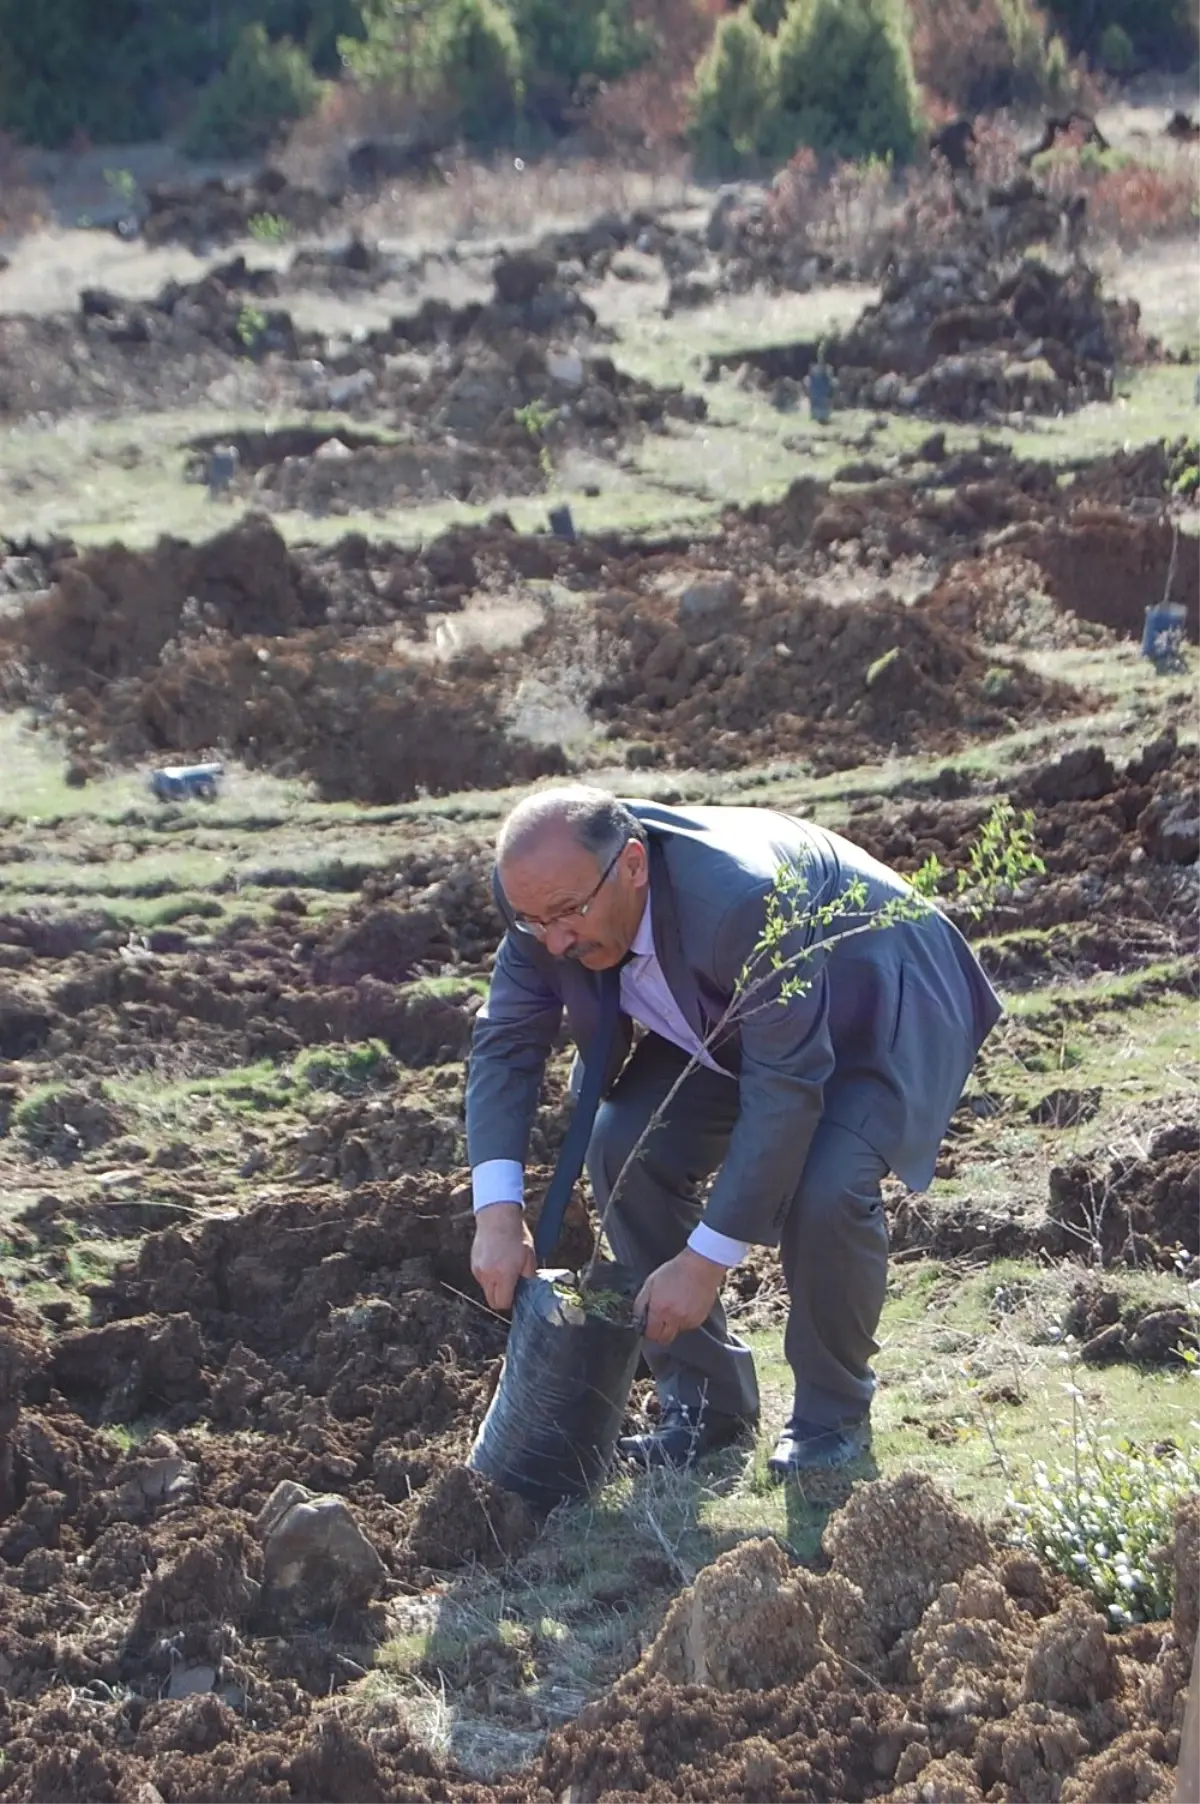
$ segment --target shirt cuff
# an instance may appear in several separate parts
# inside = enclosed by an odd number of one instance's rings
[[[717,1232],[702,1222],[695,1227],[687,1242],[689,1248],[708,1260],[728,1268],[736,1265],[746,1256],[748,1245]]]
[[[503,1203],[522,1205],[524,1200],[523,1168],[520,1162],[507,1159],[494,1159],[482,1162],[472,1169],[473,1210],[477,1212],[491,1205]]]

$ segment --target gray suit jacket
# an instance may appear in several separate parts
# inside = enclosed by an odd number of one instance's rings
[[[1001,1012],[998,999],[962,936],[936,909],[879,929],[865,923],[891,900],[911,893],[901,878],[840,837],[804,821],[763,809],[732,807],[667,808],[647,802],[629,804],[649,833],[653,937],[664,975],[687,1020],[703,1039],[721,1021],[762,933],[768,901],[781,863],[800,869],[814,910],[843,895],[856,879],[867,886],[864,909],[826,923],[801,922],[783,953],[808,952],[797,972],[807,986],[802,994],[781,1001],[776,987],[756,991],[749,1005],[737,1009],[710,1051],[739,1085],[739,1116],[703,1218],[712,1228],[735,1239],[775,1245],[819,1120],[826,1118],[858,1133],[912,1189],[931,1182],[938,1148],[980,1046]],[[546,1059],[566,1013],[570,1033],[585,1057],[598,1017],[599,977],[568,960],[555,959],[536,939],[509,930],[498,952],[487,1003],[475,1022],[466,1100],[468,1153],[472,1166],[499,1157],[523,1162]],[[613,1078],[628,1052],[630,1023],[623,1018],[625,1032],[614,1062]]]

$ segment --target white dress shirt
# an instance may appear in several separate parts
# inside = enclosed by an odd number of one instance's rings
[[[684,1016],[665,978],[654,944],[649,891],[647,887],[645,908],[630,950],[632,955],[620,973],[621,1009],[637,1023],[663,1037],[713,1071],[721,1071]],[[520,1162],[496,1158],[475,1166],[472,1173],[474,1211],[499,1203],[524,1203],[524,1172]],[[748,1245],[714,1231],[702,1222],[695,1227],[687,1242],[690,1248],[710,1261],[726,1267],[736,1265],[745,1255]]]

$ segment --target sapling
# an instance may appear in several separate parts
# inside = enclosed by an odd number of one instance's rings
[[[781,863],[766,899],[763,928],[739,975],[729,1005],[700,1043],[705,1053],[732,1029],[761,1009],[785,1005],[803,995],[812,986],[803,969],[813,957],[851,937],[919,919],[935,907],[934,898],[947,873],[934,855],[908,880],[911,891],[872,911],[866,908],[867,886],[861,878],[850,882],[838,896],[818,905],[811,900],[803,868],[788,861]],[[969,850],[967,867],[958,873],[958,893],[969,892],[967,905],[972,915],[981,915],[1001,891],[1046,868],[1035,848],[1032,813],[1017,814],[1008,801],[997,802]],[[588,1294],[601,1252],[609,1212],[634,1164],[686,1080],[701,1066],[700,1052],[692,1055],[648,1120],[618,1173],[597,1227],[596,1250],[580,1281],[580,1294]],[[819,929],[824,937],[814,942],[811,935]],[[840,923],[837,932],[824,932]]]

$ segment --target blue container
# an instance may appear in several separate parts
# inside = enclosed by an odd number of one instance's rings
[[[1182,663],[1186,610],[1181,604],[1168,602],[1146,608],[1144,631],[1141,646],[1141,653],[1160,669],[1179,668]]]
[[[219,780],[223,774],[223,767],[218,762],[188,766],[166,767],[152,773],[149,780],[151,791],[159,800],[167,801],[194,799],[215,800],[218,793]]]
[[[831,374],[824,366],[817,364],[811,369],[808,379],[809,404],[811,417],[818,423],[823,424],[828,423],[833,409],[833,388]]]

